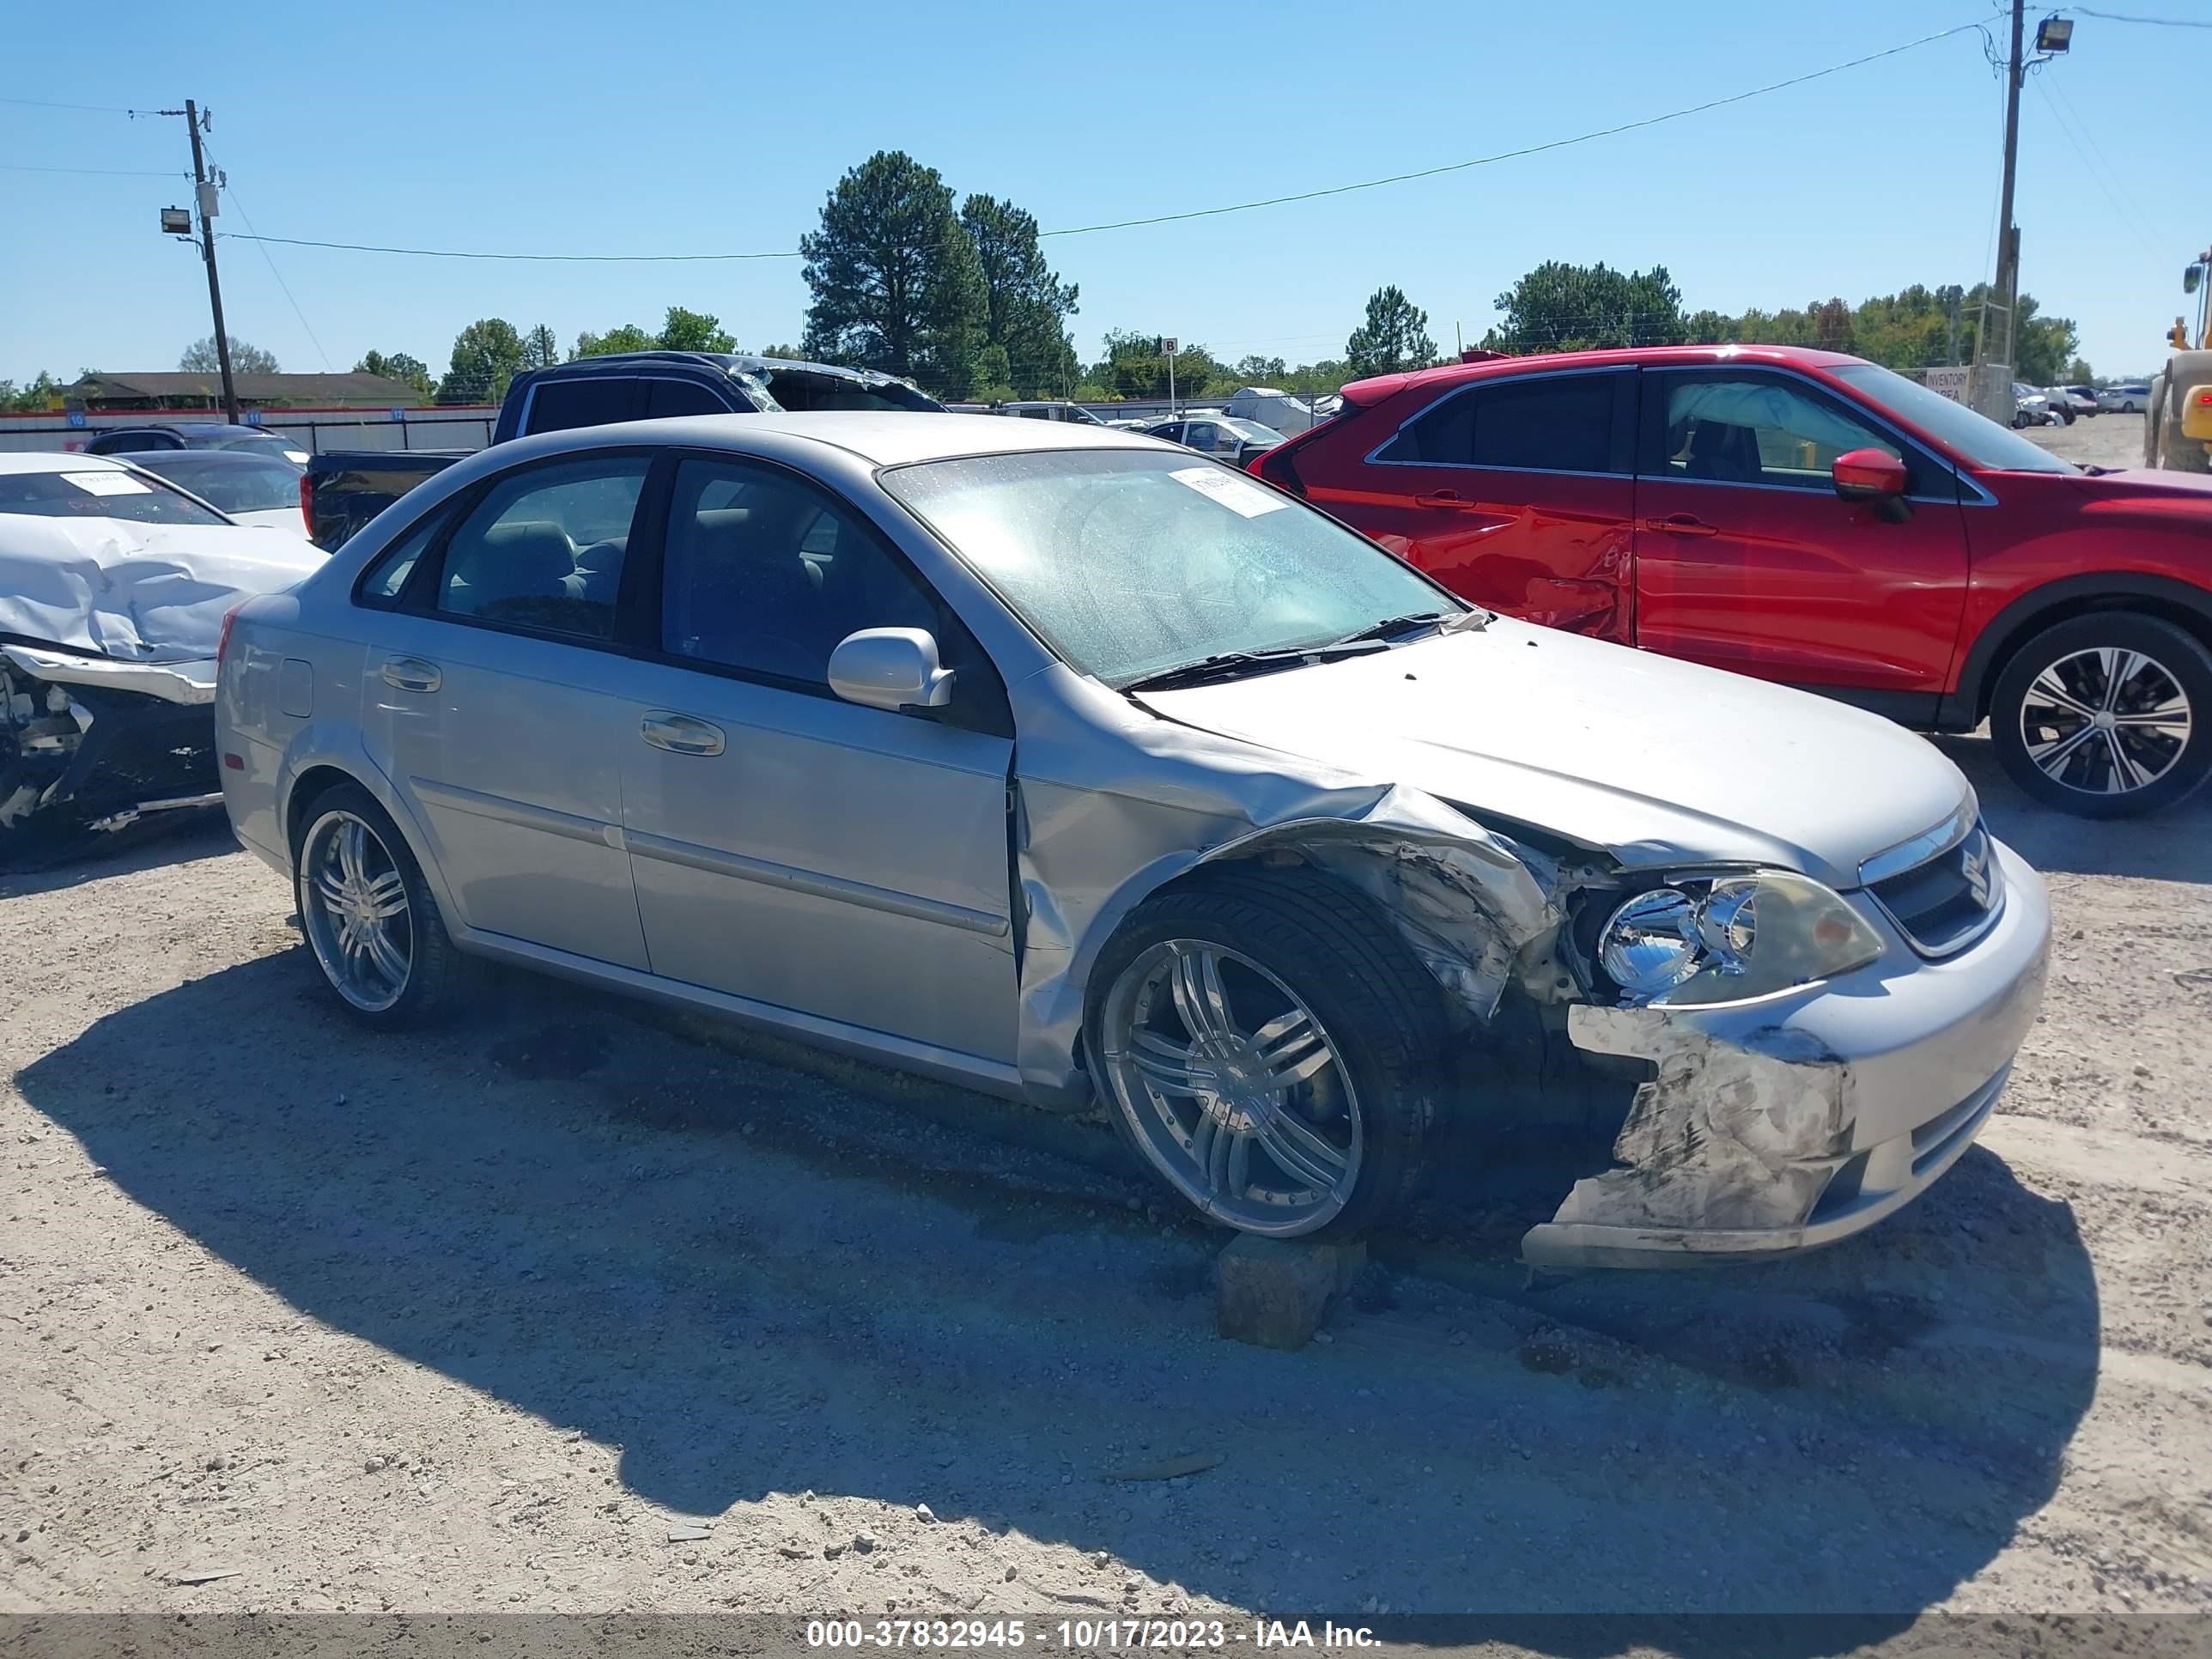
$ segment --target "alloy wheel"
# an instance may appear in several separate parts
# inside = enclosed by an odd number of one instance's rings
[[[307,939],[327,978],[339,994],[364,1012],[380,1013],[394,1006],[406,988],[412,969],[414,935],[404,877],[373,826],[349,811],[329,812],[314,824],[302,845],[301,902]]]
[[[1126,1121],[1149,1160],[1200,1210],[1244,1231],[1291,1237],[1322,1228],[1345,1209],[1361,1172],[1364,1131],[1358,1098],[1339,1050],[1310,1008],[1277,976],[1249,958],[1215,943],[1170,939],[1142,951],[1116,978],[1103,1006],[1101,1061]]]
[[[2021,706],[2021,735],[2028,757],[2047,777],[2066,787],[2090,794],[2121,795],[2148,787],[2172,770],[2189,747],[2193,714],[2188,696],[2175,675],[2157,659],[2138,650],[2100,646],[2069,653],[2049,665],[2031,682]]]

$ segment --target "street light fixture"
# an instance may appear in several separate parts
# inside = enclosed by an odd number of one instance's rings
[[[2035,51],[2045,54],[2061,54],[2069,51],[2073,21],[2054,14],[2039,22],[2035,39]]]

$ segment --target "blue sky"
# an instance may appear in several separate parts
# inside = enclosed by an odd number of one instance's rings
[[[161,108],[194,96],[215,115],[208,146],[234,185],[218,228],[332,240],[520,252],[698,252],[793,248],[840,173],[878,148],[906,148],[955,187],[1012,198],[1050,228],[1198,208],[1374,178],[1569,136],[1763,84],[1992,14],[1981,0],[1517,6],[1431,3],[1206,5],[684,4],[204,6],[110,0],[93,21],[68,6],[11,7],[3,97]],[[1375,287],[1395,282],[1427,311],[1439,346],[1481,335],[1499,291],[1545,258],[1668,267],[1691,307],[1777,307],[1983,276],[1992,262],[2002,93],[1972,33],[1820,81],[1639,132],[1425,180],[1224,217],[1054,240],[1054,262],[1082,290],[1076,337],[1087,360],[1109,327],[1176,333],[1224,356],[1335,356]],[[2130,26],[2077,14],[2075,52],[2033,78],[2023,101],[2020,199],[2026,289],[2081,325],[2083,350],[2100,373],[2144,371],[2181,301],[2179,271],[2212,232],[2174,130],[2212,32]],[[671,302],[717,313],[745,346],[798,338],[806,298],[798,262],[587,265],[433,260],[287,247],[268,249],[300,314],[254,244],[221,247],[229,326],[295,369],[349,368],[366,349],[409,351],[442,371],[456,331],[483,315],[576,332],[658,319]],[[167,368],[210,325],[195,254],[156,231],[156,210],[187,199],[180,181],[0,170],[0,377]],[[0,105],[0,162],[16,167],[183,170],[183,122]],[[2113,9],[2212,21],[2208,0],[2136,0]]]

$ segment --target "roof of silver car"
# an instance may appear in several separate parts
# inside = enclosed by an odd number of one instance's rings
[[[772,431],[837,447],[880,465],[1012,452],[1127,447],[1160,447],[1157,441],[1099,425],[1025,420],[1006,416],[901,410],[794,412],[665,418],[615,427],[593,428],[563,435],[592,437],[600,441],[639,436],[663,442],[708,442]]]

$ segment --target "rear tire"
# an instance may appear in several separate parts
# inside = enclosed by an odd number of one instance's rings
[[[1302,870],[1230,871],[1139,904],[1107,945],[1091,975],[1084,1036],[1094,1080],[1120,1133],[1147,1165],[1198,1212],[1231,1228],[1273,1237],[1354,1238],[1387,1219],[1411,1197],[1444,1086],[1451,1042],[1439,988],[1368,901],[1335,882]]]
[[[2014,781],[2032,797],[2063,811],[2093,818],[2116,818],[2160,811],[2188,796],[2212,770],[2212,651],[2179,626],[2139,613],[2113,610],[2078,617],[2049,628],[2019,647],[2001,671],[1992,690],[1989,721],[1998,758]]]
[[[351,1016],[374,1028],[398,1029],[428,1024],[451,1012],[464,995],[468,963],[447,933],[437,902],[404,837],[385,809],[362,786],[337,783],[314,798],[298,816],[293,847],[295,899],[304,934],[327,988]]]

